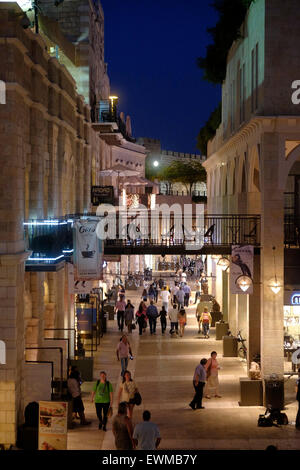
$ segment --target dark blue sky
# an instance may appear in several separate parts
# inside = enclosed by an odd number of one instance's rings
[[[157,138],[161,140],[162,148],[182,152],[199,152],[196,148],[196,139],[198,132],[220,100],[220,88],[203,80],[201,71],[196,64],[196,58],[205,54],[206,46],[211,40],[206,31],[207,27],[214,26],[217,20],[217,14],[210,6],[211,0],[102,0],[105,17],[105,59],[108,64],[108,71],[111,83],[111,93],[119,95],[119,110],[131,115],[134,136]]]

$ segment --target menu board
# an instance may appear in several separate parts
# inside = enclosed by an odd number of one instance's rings
[[[67,450],[67,431],[68,409],[68,404],[65,402],[53,402],[41,401],[39,404],[39,450]]]

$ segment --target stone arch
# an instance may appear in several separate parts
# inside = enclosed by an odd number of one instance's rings
[[[255,146],[251,149],[250,156],[249,172],[248,191],[251,192],[260,192],[261,188],[261,184],[260,179],[261,178],[260,165],[258,150],[257,146]]]
[[[286,186],[287,180],[290,172],[292,168],[296,162],[300,161],[300,145],[297,145],[288,155],[286,159],[285,164],[283,169],[282,180],[282,189],[284,190]]]
[[[246,168],[245,155],[239,157],[238,167],[237,180],[237,193],[240,194],[247,191],[247,187]]]
[[[230,161],[229,165],[228,178],[227,187],[227,191],[228,195],[233,195],[235,192],[235,161],[234,159]]]

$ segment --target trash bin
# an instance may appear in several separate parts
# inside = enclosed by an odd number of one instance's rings
[[[238,342],[236,337],[230,336],[223,336],[223,357],[237,357],[238,354],[237,350],[238,346]]]
[[[277,374],[272,374],[265,378],[265,404],[267,407],[271,404],[272,409],[276,409],[283,410],[284,408],[284,379],[279,377]]]
[[[229,327],[229,324],[225,322],[216,322],[216,340],[222,340],[223,336],[227,336]]]

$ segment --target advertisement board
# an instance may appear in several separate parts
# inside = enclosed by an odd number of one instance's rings
[[[232,294],[253,294],[253,267],[254,247],[250,245],[233,245],[232,250],[230,268],[230,290]],[[240,288],[237,282],[238,278],[242,276],[247,276],[252,279],[252,283],[250,287],[245,291]]]
[[[103,256],[102,249],[103,244],[97,236],[96,231],[98,220],[93,220],[84,219],[74,222],[74,254],[75,276],[76,280],[85,280],[102,279],[102,260]]]
[[[39,401],[39,450],[67,450],[67,425],[68,407],[68,403],[64,402],[55,402]]]

